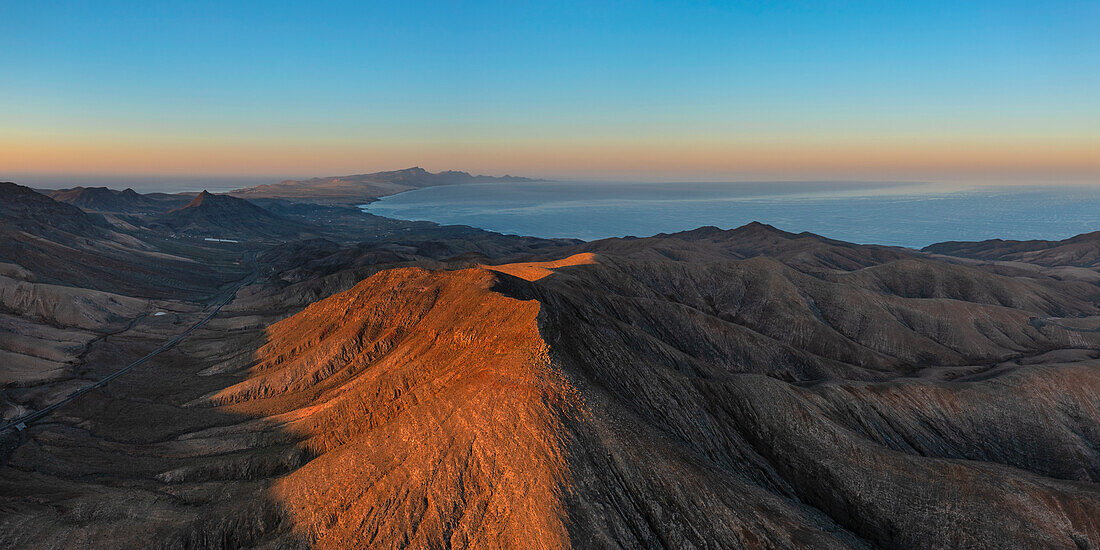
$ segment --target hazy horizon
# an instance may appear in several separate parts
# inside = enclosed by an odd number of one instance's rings
[[[272,174],[245,175],[239,174],[107,174],[27,173],[0,173],[0,181],[10,181],[37,189],[61,189],[77,187],[105,187],[118,190],[129,188],[142,193],[163,192],[167,193],[208,191],[220,193],[253,186],[276,183],[283,181],[372,173],[382,171],[400,170],[405,168],[386,168],[381,170],[351,171],[344,173],[329,173],[284,175]],[[900,185],[921,185],[947,191],[977,188],[1014,187],[1057,187],[1066,186],[1081,187],[1100,186],[1100,179],[1044,178],[1010,179],[904,179],[882,179],[866,178],[832,179],[795,178],[788,179],[732,178],[719,177],[671,180],[667,179],[623,176],[602,178],[578,176],[553,177],[516,173],[491,173],[474,170],[468,172],[474,175],[499,176],[509,175],[529,178],[541,181],[566,183],[659,184],[672,186],[705,183],[751,184],[812,184],[824,187],[853,184]],[[435,172],[446,170],[441,168],[428,171]]]

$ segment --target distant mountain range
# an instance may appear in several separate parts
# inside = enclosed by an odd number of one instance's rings
[[[429,172],[419,167],[412,167],[407,169],[366,174],[314,178],[306,180],[287,180],[277,183],[257,186],[231,191],[231,195],[249,199],[271,198],[340,204],[359,204],[374,201],[381,197],[415,189],[434,186],[474,183],[536,181],[529,178],[506,175],[500,177],[470,174],[460,171]]]
[[[78,213],[91,213],[90,218],[101,224],[130,231],[144,229],[173,237],[276,241],[316,237],[322,234],[337,238],[345,231],[355,232],[364,228],[343,227],[340,231],[319,226],[306,219],[318,214],[316,208],[341,210],[325,210],[325,224],[334,224],[335,217],[354,226],[373,226],[375,222],[364,222],[359,211],[348,207],[370,202],[382,196],[425,187],[470,183],[536,181],[524,177],[474,175],[460,171],[429,172],[418,167],[401,170],[352,175],[286,181],[241,189],[222,194],[203,193],[139,193],[130,188],[121,191],[104,187],[75,187],[67,189],[33,191],[17,186],[54,205],[53,210],[63,207],[76,207]],[[63,215],[53,216],[46,226],[70,224],[85,217],[69,216],[68,222]],[[25,223],[34,216],[14,215]],[[347,218],[345,210],[354,212],[353,218]],[[303,217],[303,208],[312,213]]]
[[[142,214],[163,212],[184,205],[190,198],[185,195],[158,193],[150,194],[140,194],[130,188],[121,191],[102,187],[78,187],[63,189],[50,192],[49,196],[57,201],[70,204],[86,210],[104,213],[131,214]]]
[[[10,182],[0,182],[0,272],[18,273],[25,280],[127,294],[133,296],[154,297],[205,294],[210,285],[224,282],[221,275],[191,259],[158,250],[152,242],[157,240],[157,235],[111,223],[103,214],[85,211],[74,205],[59,201],[29,188]],[[0,283],[0,295],[4,292]]]

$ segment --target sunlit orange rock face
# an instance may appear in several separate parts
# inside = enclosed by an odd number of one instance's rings
[[[1100,540],[1100,455],[1097,451],[1100,385],[1100,289],[1085,280],[1001,275],[1002,266],[974,267],[758,228],[737,231],[697,230],[692,241],[674,238],[596,243],[597,249],[556,260],[443,271],[406,268],[383,271],[270,327],[247,377],[207,398],[243,422],[207,435],[209,444],[247,448],[266,500],[283,511],[255,540],[328,548],[1091,548]],[[723,259],[723,254],[749,255],[748,237],[790,249],[774,257]],[[301,452],[276,472],[255,467],[282,450],[288,444]]]
[[[541,262],[534,262],[514,263],[486,267],[494,271],[504,273],[530,281],[535,281],[551,275],[554,269],[558,268],[596,263],[598,256],[592,253],[579,253],[560,260]]]
[[[319,548],[400,547],[426,548],[448,543],[454,547],[499,548],[567,548],[562,492],[570,477],[561,442],[562,418],[583,413],[573,390],[551,365],[537,326],[538,302],[512,299],[491,291],[496,274],[479,268],[442,274],[415,269],[400,269],[379,273],[346,292],[315,304],[269,329],[270,342],[258,352],[260,360],[249,379],[219,393],[213,399],[249,414],[276,415],[316,459],[276,482],[271,496],[285,506],[299,534]]]

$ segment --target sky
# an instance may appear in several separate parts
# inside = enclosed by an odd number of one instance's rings
[[[1100,182],[1100,1],[752,2],[68,2],[0,0],[0,179],[47,174],[284,177],[336,175],[408,167],[559,178],[675,180],[857,179],[993,182]]]

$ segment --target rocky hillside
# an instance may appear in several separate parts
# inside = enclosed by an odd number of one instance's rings
[[[273,297],[310,283],[273,284],[243,292],[226,315],[146,376],[88,401],[53,426],[43,426],[12,453],[0,479],[6,513],[0,519],[0,541],[16,546],[47,538],[65,547],[102,539],[191,547],[606,548],[1094,548],[1100,545],[1100,285],[1068,272],[946,262],[910,251],[860,246],[755,225],[731,231],[703,230],[648,239],[622,239],[554,248],[557,259],[447,270],[401,267],[381,271],[278,322],[267,323]],[[280,263],[303,254],[340,255],[334,242],[316,241],[279,252]],[[65,494],[65,506],[41,507],[58,494]]]
[[[87,213],[73,205],[57,201],[26,187],[11,183],[0,183],[0,265],[8,266],[7,271],[18,274],[18,279],[147,297],[173,297],[205,295],[227,280],[212,267],[170,251],[160,250],[147,240],[147,235],[122,231],[98,214]],[[240,270],[230,277],[242,276]]]
[[[923,250],[931,253],[986,260],[1017,261],[1036,264],[1050,267],[1057,266],[1092,267],[1100,267],[1100,232],[1093,232],[1058,241],[1035,240],[1025,241],[1004,240],[998,239],[974,242],[948,242],[931,245]]]
[[[414,532],[422,547],[442,539],[498,548],[523,539],[523,547],[684,546],[955,547],[972,545],[1054,547],[1100,540],[1097,443],[1100,333],[1032,323],[1036,316],[1088,317],[1099,326],[1096,286],[1017,280],[920,259],[817,278],[769,258],[696,264],[638,254],[517,268],[452,272],[386,271],[273,327],[248,380],[210,397],[243,413],[285,416],[313,461],[278,481],[271,496],[293,510],[292,519],[317,546],[338,548],[357,540],[385,546]],[[914,288],[910,274],[928,284]]]
[[[0,182],[0,222],[6,230],[17,230],[45,234],[75,234],[82,233],[90,236],[101,235],[108,226],[102,218],[87,214],[77,207],[54,200],[29,188],[10,182]]]
[[[913,256],[909,249],[872,245],[857,245],[827,238],[807,232],[794,234],[757,221],[726,231],[715,227],[702,227],[694,230],[668,234],[660,234],[647,238],[614,238],[597,241],[581,246],[580,250],[638,257],[660,258],[694,262],[740,259],[764,256],[810,268],[850,270]]]
[[[203,191],[185,206],[162,214],[147,222],[149,226],[161,231],[181,236],[243,240],[291,239],[312,236],[309,227],[270,212],[246,200],[227,195],[218,195]]]

